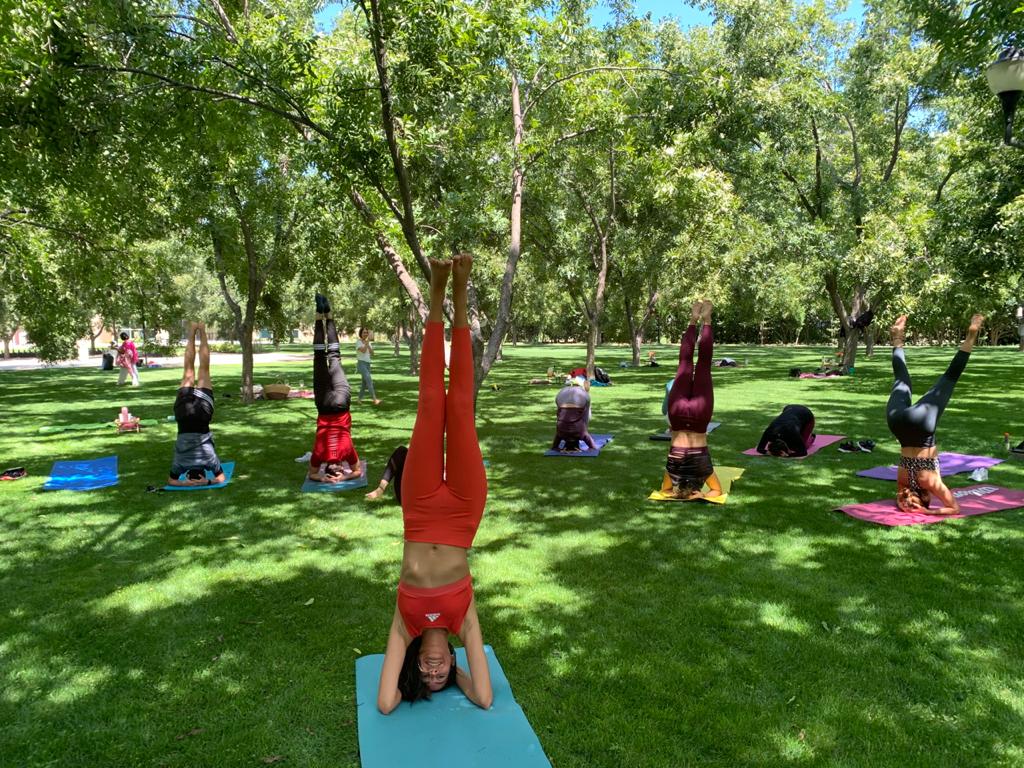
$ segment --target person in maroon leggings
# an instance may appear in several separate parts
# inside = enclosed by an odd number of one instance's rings
[[[474,368],[467,314],[468,282],[473,257],[460,253],[450,262],[432,261],[430,310],[422,347],[418,408],[401,481],[401,496],[405,541],[398,593],[379,682],[378,709],[388,715],[403,700],[416,701],[455,683],[472,703],[487,710],[492,704],[493,694],[467,558],[483,513],[487,494],[487,482],[475,426],[474,395]],[[444,355],[442,309],[449,273],[453,283],[453,324],[448,391],[444,387]],[[469,670],[457,666],[449,635],[457,635],[465,649]]]
[[[661,490],[665,493],[672,493],[681,499],[693,499],[719,496],[723,490],[714,471],[707,443],[707,428],[712,416],[714,403],[711,367],[713,348],[713,333],[711,325],[712,302],[705,300],[693,303],[690,322],[682,338],[677,373],[668,395],[668,416],[672,437]],[[697,365],[692,364],[695,343],[698,350]],[[702,324],[699,340],[696,326],[699,320]],[[702,491],[706,483],[709,491]]]

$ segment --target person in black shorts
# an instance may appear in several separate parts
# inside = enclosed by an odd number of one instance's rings
[[[210,354],[205,324],[192,322],[190,326],[184,361],[184,372],[174,405],[174,413],[178,429],[173,461],[167,484],[174,486],[192,486],[220,484],[226,480],[217,455],[210,426],[214,413],[214,397],[210,375]],[[195,371],[196,346],[195,339],[197,331],[200,339],[198,377]]]

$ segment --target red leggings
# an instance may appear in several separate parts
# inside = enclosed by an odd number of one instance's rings
[[[704,324],[701,330],[696,368],[693,364],[693,352],[697,334],[695,325],[690,323],[681,342],[679,364],[676,376],[668,395],[668,416],[671,430],[705,433],[712,416],[714,401],[711,368],[713,348],[713,333],[710,325]]]
[[[475,427],[474,398],[474,370],[469,328],[453,328],[447,395],[444,386],[443,323],[427,322],[421,356],[418,410],[403,474],[401,492],[405,540],[470,548],[482,516],[487,494],[487,481]]]

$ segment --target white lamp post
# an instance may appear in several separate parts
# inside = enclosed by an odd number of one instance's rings
[[[1024,51],[1010,45],[1003,50],[998,59],[987,68],[986,75],[990,90],[1001,99],[1004,115],[1004,144],[1024,148],[1024,144],[1013,138],[1013,118],[1024,87]]]

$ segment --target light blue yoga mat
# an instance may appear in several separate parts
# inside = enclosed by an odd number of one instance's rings
[[[367,463],[364,461],[360,461],[363,473],[359,478],[337,483],[318,482],[310,479],[307,474],[301,489],[304,492],[328,492],[345,491],[368,486],[367,476],[368,478]]]
[[[194,491],[211,490],[225,487],[231,480],[233,473],[235,462],[222,462],[221,467],[226,479],[221,483],[210,485],[186,486],[180,486],[164,485],[164,491]],[[209,470],[206,470],[206,475],[208,479],[212,479],[213,475]],[[185,479],[185,474],[179,476],[179,480]]]
[[[436,694],[429,701],[403,702],[389,716],[382,715],[377,708],[377,695],[383,654],[365,656],[356,660],[356,697],[360,759],[362,768],[405,768],[413,765],[429,768],[550,768],[550,764],[522,709],[514,699],[509,683],[491,647],[485,645],[494,696],[492,707],[484,711],[467,699],[455,685]],[[464,650],[457,648],[457,665],[467,668]]]
[[[613,435],[609,434],[593,434],[592,437],[596,446],[594,450],[583,450],[571,452],[564,452],[550,449],[544,452],[544,456],[576,457],[597,457],[600,453],[603,447],[613,439]],[[560,445],[565,445],[563,441]],[[581,442],[581,446],[586,444]]]
[[[42,486],[43,490],[55,490],[88,491],[118,484],[118,457],[113,455],[94,459],[71,461],[58,461],[53,464],[49,477]]]

